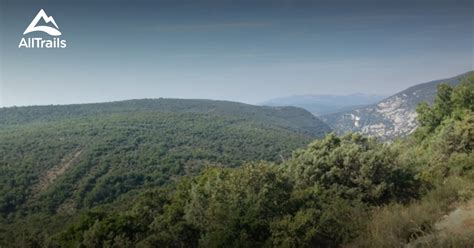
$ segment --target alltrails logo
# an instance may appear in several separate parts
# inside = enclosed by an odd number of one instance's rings
[[[36,16],[29,25],[24,32],[23,35],[33,32],[42,32],[46,33],[51,36],[60,36],[61,33],[57,24],[52,16],[48,16],[42,8]],[[51,39],[44,39],[40,37],[26,38],[23,37],[20,42],[18,46],[20,48],[24,47],[25,48],[66,48],[67,44],[66,45],[66,40],[63,40],[58,37],[54,37]],[[43,20],[46,25],[50,23],[55,26],[42,26],[38,25],[39,20]]]

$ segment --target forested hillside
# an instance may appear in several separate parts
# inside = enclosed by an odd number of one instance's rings
[[[347,134],[341,137],[331,134],[312,142],[304,148],[296,149],[307,141],[309,136],[258,120],[206,113],[144,113],[132,111],[125,115],[116,113],[100,116],[89,116],[78,119],[28,120],[28,124],[9,124],[2,127],[1,137],[2,203],[1,246],[39,247],[337,247],[343,245],[351,247],[402,247],[408,244],[418,244],[422,247],[469,247],[474,241],[474,230],[458,234],[437,228],[436,223],[457,206],[472,198],[474,193],[474,77],[470,77],[454,88],[446,84],[439,86],[436,98],[432,104],[421,104],[418,108],[418,129],[408,137],[389,144],[357,134]],[[296,150],[288,157],[290,149]]]
[[[280,127],[312,136],[321,137],[330,131],[329,126],[303,109],[294,107],[275,107],[257,106],[235,102],[223,101],[201,100],[167,99],[151,99],[133,100],[105,103],[47,106],[17,107],[6,108],[0,109],[0,127],[5,126],[29,123],[48,122],[69,119],[79,119],[114,114],[127,114],[137,112],[184,113],[209,114],[220,116],[224,116],[246,120],[259,122],[268,125]]]
[[[160,99],[156,100],[138,100],[100,104],[4,108],[0,110],[0,212],[5,221],[15,221],[23,216],[53,215],[70,216],[83,209],[111,202],[121,197],[131,196],[145,189],[163,186],[183,175],[195,174],[206,166],[217,166],[234,167],[249,161],[264,160],[278,162],[289,157],[294,149],[305,146],[313,139],[329,132],[329,128],[305,110],[294,108],[281,108],[259,107],[237,103],[193,100]]]

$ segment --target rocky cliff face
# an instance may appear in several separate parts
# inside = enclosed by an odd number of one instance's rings
[[[333,128],[336,132],[340,134],[348,132],[359,132],[367,135],[374,136],[384,139],[390,139],[405,136],[411,133],[415,130],[417,125],[416,120],[416,107],[420,102],[425,101],[431,102],[435,99],[437,85],[441,83],[447,83],[451,85],[455,85],[459,83],[461,79],[469,73],[474,73],[474,72],[470,72],[451,78],[434,81],[417,85],[409,88],[385,99],[375,104],[370,105],[339,113],[322,116],[321,118]]]

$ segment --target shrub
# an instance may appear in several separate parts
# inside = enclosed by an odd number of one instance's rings
[[[453,177],[446,180],[444,184],[440,185],[435,189],[430,192],[420,200],[405,206],[405,205],[396,203],[381,207],[375,209],[367,225],[366,230],[353,244],[363,247],[401,247],[421,237],[433,234],[434,230],[434,224],[453,207],[453,203],[470,197],[474,189],[472,183],[462,179]]]
[[[307,149],[298,151],[287,164],[288,170],[299,188],[313,187],[334,192],[335,194],[347,199],[361,200],[370,204],[380,204],[395,200],[402,201],[417,196],[418,183],[415,179],[415,173],[398,165],[396,160],[398,153],[387,145],[379,143],[374,139],[365,137],[358,134],[348,134],[340,138],[331,134],[322,140],[318,140],[310,144]]]

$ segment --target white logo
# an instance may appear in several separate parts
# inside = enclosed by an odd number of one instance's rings
[[[38,31],[46,32],[48,34],[52,36],[60,36],[61,32],[58,30],[59,28],[55,21],[53,17],[51,16],[48,17],[44,10],[42,9],[41,9],[24,32],[23,35],[33,32]],[[49,23],[51,22],[56,28],[56,29],[52,27],[46,26],[36,26],[40,20],[40,19],[44,19],[45,23]]]
[[[21,48],[66,48],[66,40],[63,40],[56,36],[60,36],[63,34],[59,30],[59,28],[52,16],[48,16],[45,11],[41,9],[26,29],[23,34],[24,35],[34,32],[38,32],[38,31],[46,33],[51,36],[55,36],[53,39],[44,39],[40,37],[29,37],[27,38],[23,37],[20,41],[18,47]],[[51,23],[54,27],[50,26],[38,25],[38,23],[41,19],[47,24]]]

